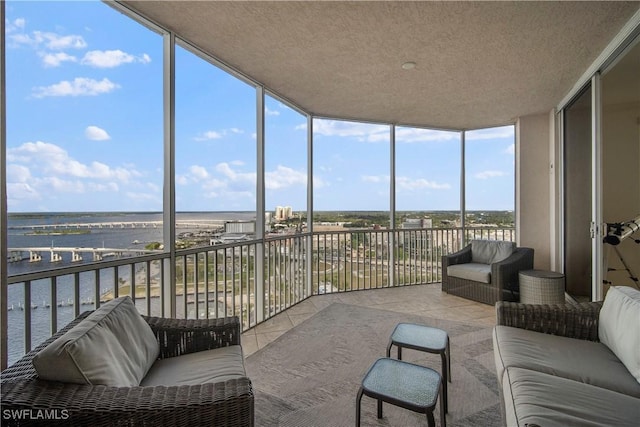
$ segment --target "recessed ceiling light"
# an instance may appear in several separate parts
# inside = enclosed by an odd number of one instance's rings
[[[406,70],[410,70],[415,68],[416,67],[416,63],[414,62],[406,62],[401,65],[402,69]]]

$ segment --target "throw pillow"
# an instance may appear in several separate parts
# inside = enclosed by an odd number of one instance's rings
[[[509,257],[513,252],[515,248],[515,243],[506,241],[484,240],[472,240],[471,243],[472,263],[490,264],[501,261]]]
[[[599,317],[599,326],[598,333],[600,341],[608,347],[620,360],[640,384],[640,291],[630,287],[622,286],[614,286],[609,289],[605,298]]]
[[[122,387],[138,386],[159,355],[159,345],[150,327],[137,310],[130,296],[115,299],[103,305],[77,325],[43,349],[33,359],[33,364],[40,378],[47,380],[85,384],[117,386]]]

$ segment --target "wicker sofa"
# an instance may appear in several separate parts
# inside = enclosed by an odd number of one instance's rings
[[[238,317],[215,319],[189,320],[140,316],[129,296],[111,301],[93,312],[85,312],[6,370],[1,373],[2,425],[135,426],[198,426],[254,426],[254,398],[251,381],[245,374],[240,343],[240,326]],[[77,330],[84,328],[92,334],[113,336],[103,331],[119,324],[124,316],[105,320],[99,316],[109,305],[126,299],[136,313],[130,318],[135,322],[141,320],[149,328],[159,348],[149,353],[132,348],[144,340],[128,325],[121,340],[125,345],[123,354],[118,354],[119,343],[110,342],[106,345],[78,345],[73,349],[68,346],[79,342]],[[144,355],[151,365],[133,385],[111,384],[123,381],[117,377],[136,371],[128,359],[133,355]],[[78,354],[78,350],[91,353],[79,371],[77,366],[64,366],[70,360],[74,363],[83,356]],[[42,356],[53,348],[56,353],[49,359]],[[61,381],[61,377],[69,374],[71,370],[71,382]],[[96,379],[100,375],[107,375],[104,380]],[[88,366],[93,363],[98,370]],[[105,370],[107,364],[115,365]],[[79,372],[77,379],[72,377]]]
[[[532,427],[577,426],[637,426],[640,420],[640,324],[640,292],[623,287],[610,289],[604,302],[583,303],[575,305],[541,305],[500,302],[496,303],[497,323],[493,335],[494,352],[504,425],[511,427],[524,426]]]
[[[534,252],[533,248],[517,247],[511,242],[488,240],[473,240],[465,248],[452,254],[442,256],[442,291],[455,295],[487,304],[493,305],[498,301],[506,300],[511,301],[518,301],[519,296],[518,275],[519,271],[533,269]]]

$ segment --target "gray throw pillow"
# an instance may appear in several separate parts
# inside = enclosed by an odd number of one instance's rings
[[[137,310],[132,299],[126,296],[111,301],[103,305],[73,328],[50,344],[33,358],[33,364],[40,378],[48,380],[84,384],[118,386],[123,387],[138,386],[159,355],[159,345],[150,327]]]

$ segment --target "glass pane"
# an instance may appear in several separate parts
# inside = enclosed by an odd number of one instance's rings
[[[7,185],[9,220],[8,247],[25,249],[14,253],[15,257],[35,260],[9,263],[9,274],[39,270],[101,259],[111,253],[111,249],[140,249],[133,241],[162,240],[162,227],[142,227],[161,220],[163,174],[162,37],[101,2],[12,2],[7,9],[6,87],[7,91]]]
[[[515,140],[514,125],[501,127],[476,130],[466,132],[465,141],[465,211],[466,227],[470,229],[478,229],[471,234],[475,238],[479,238],[503,240],[515,240],[515,235],[506,231],[514,228],[515,182]]]
[[[590,231],[592,204],[592,175],[591,96],[591,85],[565,110],[564,141],[564,166],[565,198],[564,202],[565,232],[565,267],[566,289],[572,296],[591,298],[592,251]]]
[[[640,36],[633,47],[602,78],[602,129],[603,139],[602,143],[603,161],[603,220],[611,226],[609,231],[614,235],[620,234],[616,226],[635,220],[635,224],[640,224],[640,57]],[[606,284],[616,286],[623,285],[632,286],[637,283],[631,277],[639,278],[640,272],[640,252],[636,239],[640,239],[640,233],[636,232],[620,240],[615,248],[607,244],[604,248],[604,255],[607,262],[603,274]]]
[[[266,95],[265,100],[265,209],[268,215],[267,227],[275,231],[301,231],[307,215],[307,177],[308,173],[307,162],[307,146],[306,117],[274,98]],[[276,223],[278,227],[273,228]]]
[[[403,223],[421,221],[426,228],[460,226],[460,159],[461,149],[459,132],[442,131],[405,127],[396,127],[396,226],[401,228]]]
[[[384,213],[384,217],[372,220],[380,225],[388,226],[388,215],[390,199],[389,190],[390,150],[389,145],[390,129],[389,125],[379,125],[355,122],[320,119],[314,119],[314,184],[314,211],[362,211]]]
[[[176,46],[176,105],[175,109],[176,143],[176,195],[177,247],[182,248],[209,243],[213,239],[217,241],[239,235],[251,237],[255,234],[256,200],[256,115],[255,111],[256,93],[254,88],[182,47]],[[195,237],[186,224],[198,224],[200,232]]]

